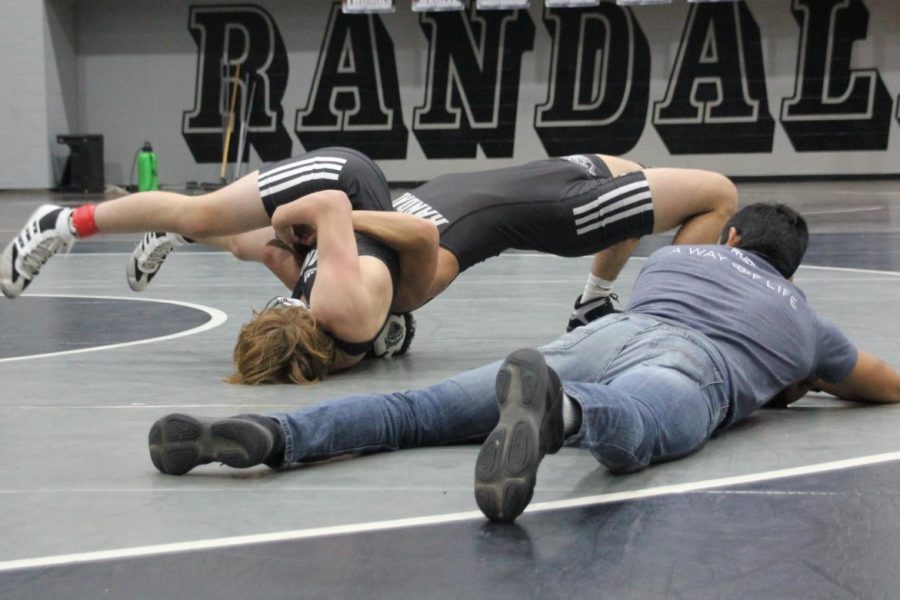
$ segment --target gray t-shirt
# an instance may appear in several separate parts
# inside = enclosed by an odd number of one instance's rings
[[[857,361],[857,349],[836,326],[818,317],[808,305],[804,294],[759,256],[723,245],[667,246],[653,253],[646,262],[634,286],[627,310],[656,317],[682,325],[707,336],[722,355],[730,389],[731,408],[725,424],[733,424],[763,405],[788,385],[812,376],[830,382],[840,382],[848,376]]]

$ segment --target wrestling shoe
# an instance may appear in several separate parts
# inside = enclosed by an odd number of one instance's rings
[[[608,296],[595,298],[584,303],[581,302],[581,294],[576,299],[575,304],[568,323],[567,332],[570,332],[577,328],[609,314],[622,312],[613,305],[613,301],[618,302],[618,297],[615,293]]]
[[[143,291],[157,273],[168,255],[177,247],[190,242],[179,234],[163,232],[148,232],[134,249],[128,262],[127,271],[128,286],[134,291]]]
[[[199,465],[217,462],[236,468],[247,468],[262,464],[281,463],[277,456],[278,446],[284,447],[283,436],[277,423],[273,419],[259,415],[241,415],[220,419],[200,418],[174,413],[159,419],[152,425],[148,437],[150,457],[155,467],[164,474],[182,475]]]
[[[49,258],[62,251],[69,252],[76,239],[69,225],[71,209],[51,204],[45,204],[38,208],[30,217],[25,226],[13,240],[8,244],[0,257],[0,291],[9,298],[14,298],[21,294],[38,274]]]
[[[374,340],[371,347],[367,353],[368,356],[383,358],[404,355],[408,350],[416,333],[416,321],[411,313],[402,313],[400,314],[390,314],[382,329]]]
[[[523,512],[532,498],[538,466],[545,455],[556,453],[562,445],[565,437],[562,405],[564,397],[561,383],[556,373],[546,365],[542,355],[536,349],[520,349],[509,355],[500,368],[495,385],[500,412],[499,422],[482,446],[475,465],[475,497],[480,510],[493,522],[511,522]]]

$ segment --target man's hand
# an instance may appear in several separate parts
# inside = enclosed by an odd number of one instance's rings
[[[352,207],[349,199],[344,192],[336,190],[325,190],[309,194],[292,202],[278,206],[273,213],[271,220],[277,238],[289,246],[296,244],[311,246],[315,245],[317,241],[317,222],[331,213],[344,212],[349,215]]]
[[[807,379],[790,385],[774,396],[763,408],[785,408],[805,396],[809,391],[815,387],[815,382],[811,379]]]
[[[300,243],[299,239],[294,230],[294,225],[288,217],[286,207],[284,205],[276,208],[272,216],[271,222],[277,239],[289,247],[294,245]]]
[[[296,242],[302,246],[311,247],[315,246],[316,242],[316,229],[310,225],[293,225],[293,233],[298,241]]]

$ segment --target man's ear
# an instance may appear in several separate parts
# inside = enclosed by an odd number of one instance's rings
[[[735,227],[731,226],[729,230],[727,238],[724,243],[730,247],[736,247],[739,242],[740,242],[741,236],[738,232]]]

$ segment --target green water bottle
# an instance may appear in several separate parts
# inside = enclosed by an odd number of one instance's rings
[[[159,190],[157,166],[157,158],[149,141],[146,140],[137,158],[138,182],[138,190],[142,191]]]

